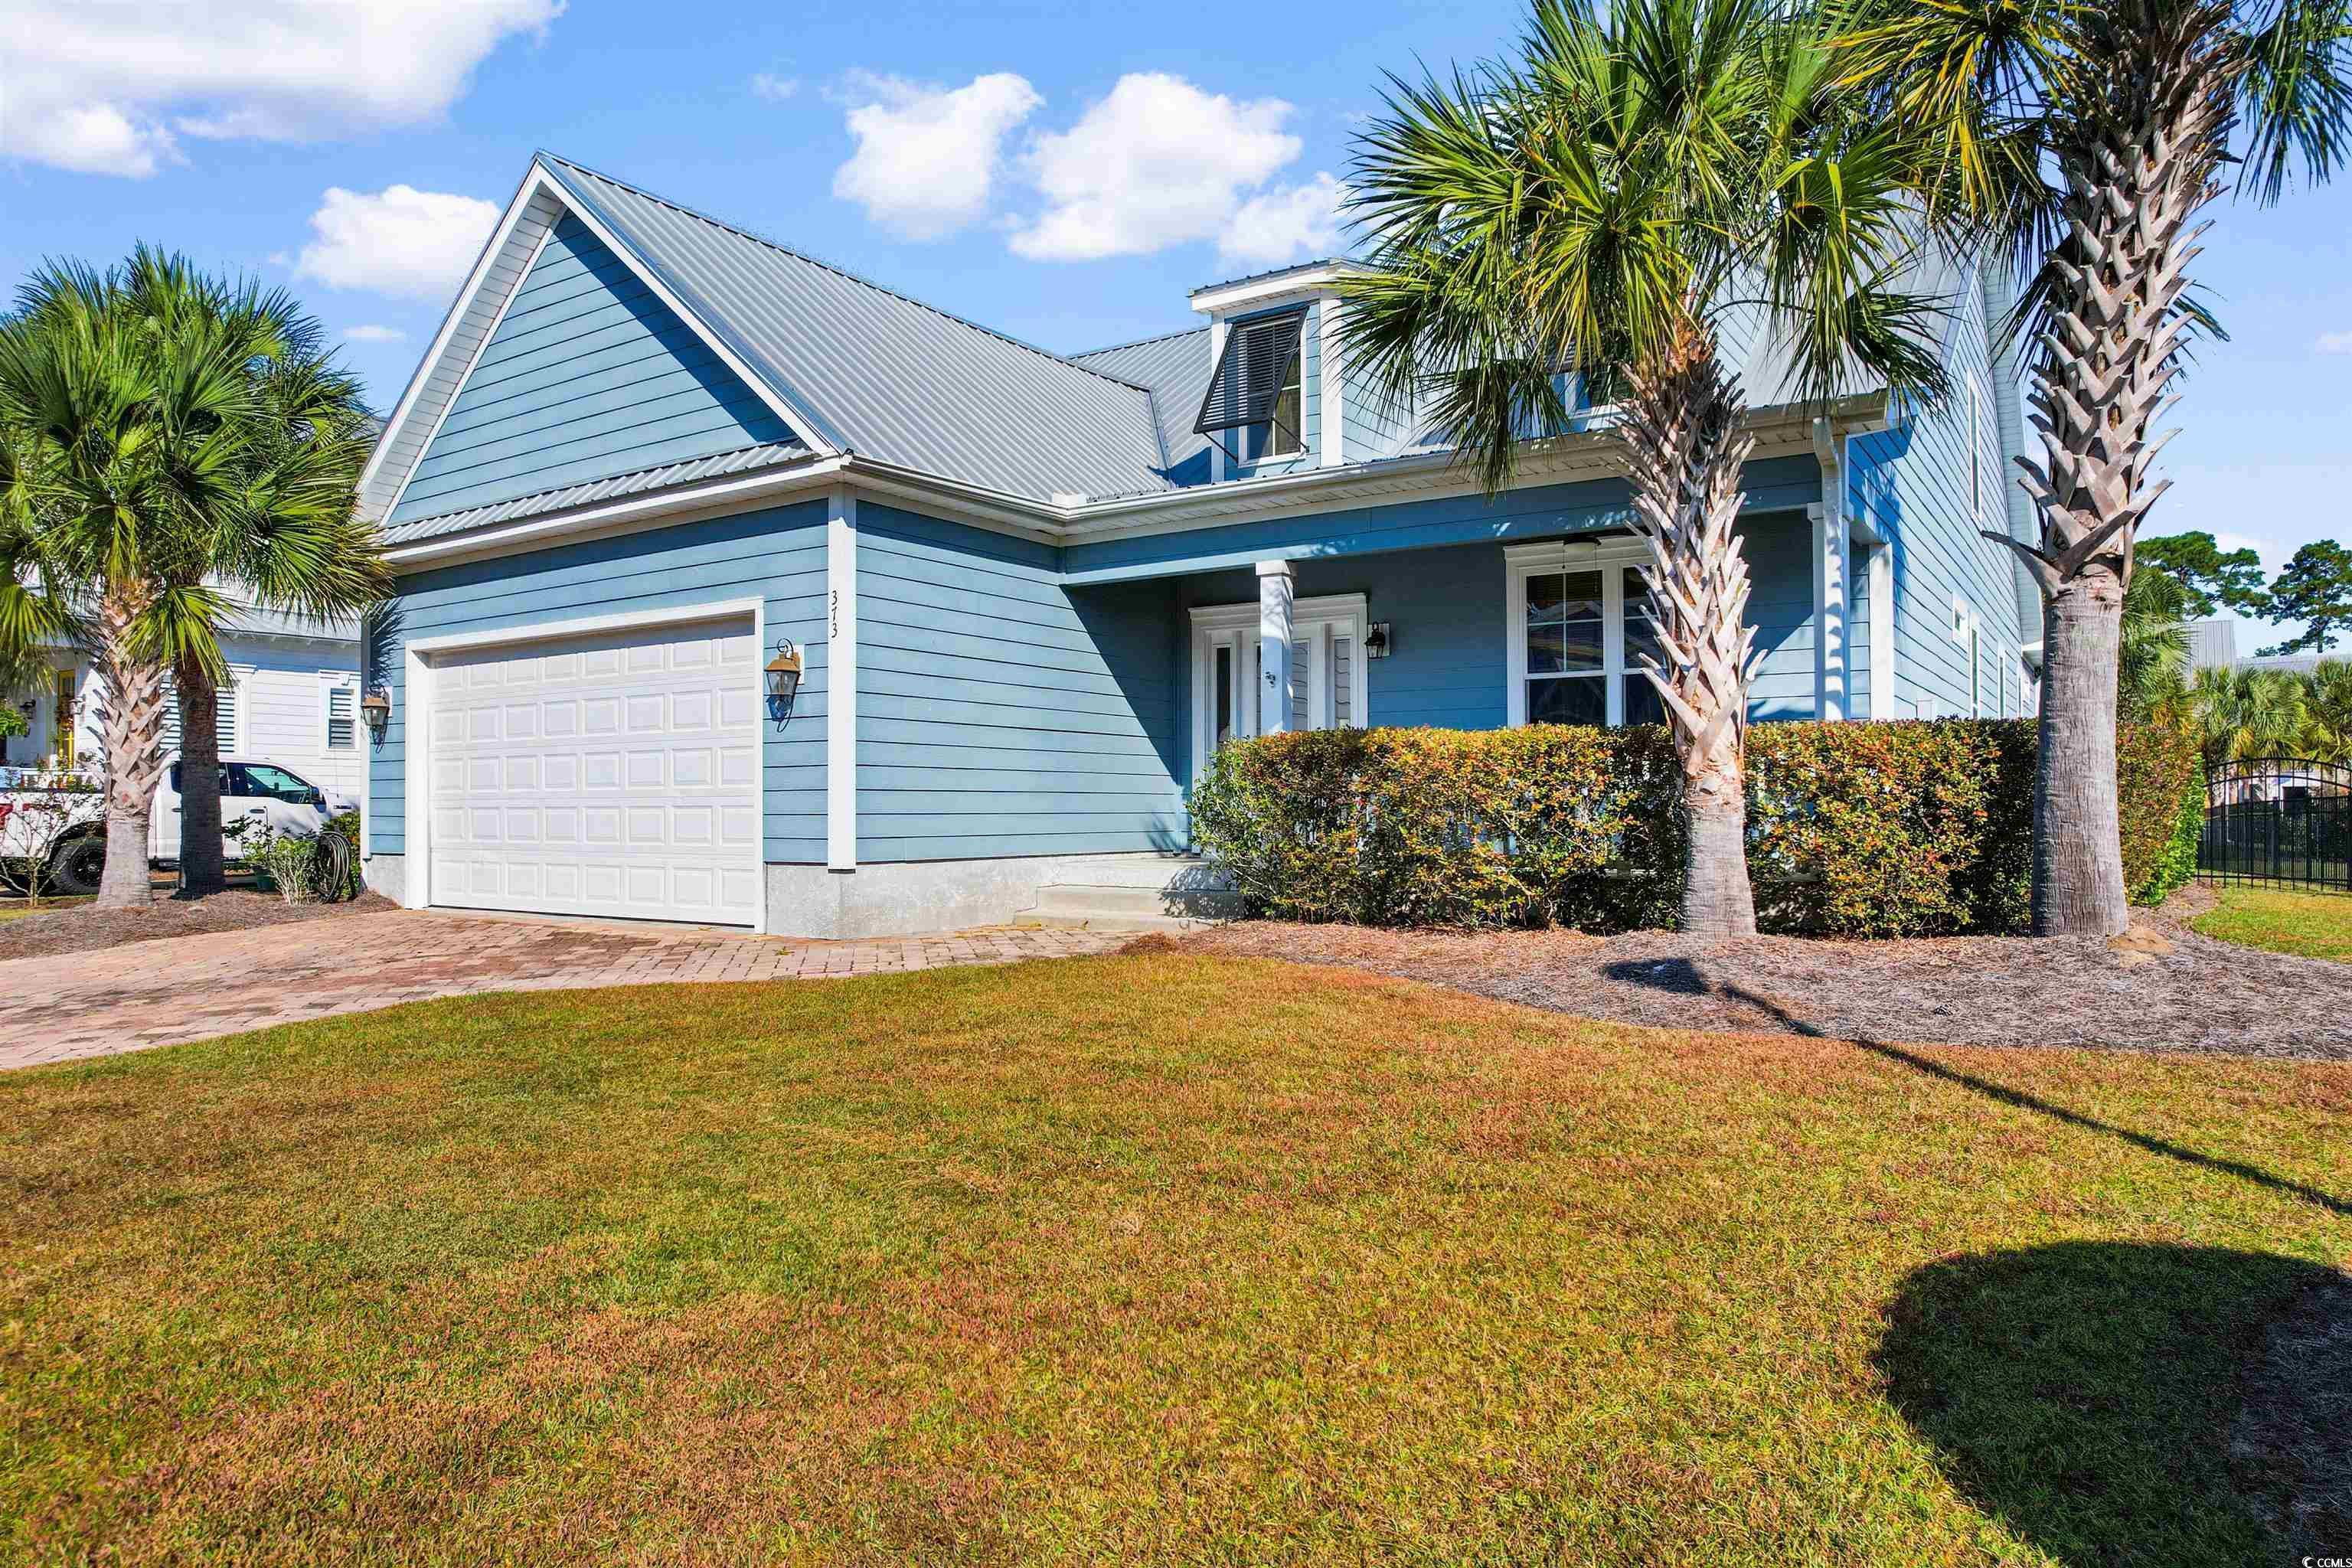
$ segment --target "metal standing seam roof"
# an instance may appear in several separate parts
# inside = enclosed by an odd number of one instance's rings
[[[1147,389],[1003,336],[551,155],[540,160],[570,194],[622,238],[781,395],[839,447],[875,459],[1034,498],[1165,489],[1157,410]]]
[[[808,448],[794,441],[760,445],[559,488],[439,515],[380,525],[379,535],[385,546],[397,546],[594,502],[744,471],[810,458]]]
[[[1211,329],[1206,325],[1150,339],[1073,355],[1072,360],[1148,388],[1152,395],[1169,468],[1178,467],[1210,446],[1208,438],[1192,428],[1213,371],[1206,346]]]

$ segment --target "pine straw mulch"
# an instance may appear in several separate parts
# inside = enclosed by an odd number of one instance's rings
[[[2182,923],[2199,909],[2193,897],[2137,919],[2130,937],[2115,939],[1948,938],[1876,942],[1769,937],[1711,948],[1671,932],[1642,931],[1605,938],[1571,931],[1470,933],[1243,921],[1180,939],[1185,950],[1352,966],[1591,1018],[1679,1029],[1758,1031],[1849,1039],[2027,1047],[2083,1046],[2315,1060],[2352,1060],[2352,966],[2252,950],[2202,936]]]
[[[158,890],[153,902],[142,908],[101,909],[90,904],[78,904],[0,922],[0,961],[98,950],[136,942],[230,931],[296,921],[383,911],[399,907],[372,891],[341,903],[289,904],[280,893],[235,889],[197,898]]]

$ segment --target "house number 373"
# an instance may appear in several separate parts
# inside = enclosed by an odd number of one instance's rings
[[[829,637],[837,639],[840,634],[839,622],[840,592],[837,588],[829,592]]]

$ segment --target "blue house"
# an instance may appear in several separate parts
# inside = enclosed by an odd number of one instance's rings
[[[1224,738],[1299,727],[1641,721],[1656,704],[1623,649],[1643,610],[1625,491],[1596,414],[1529,446],[1516,486],[1490,500],[1409,408],[1389,406],[1341,363],[1339,262],[1311,263],[1199,289],[1189,329],[1076,356],[1043,352],[566,161],[537,157],[391,418],[361,487],[399,574],[398,605],[370,675],[391,706],[369,773],[366,871],[373,886],[405,903],[728,923],[808,937],[905,933],[1006,920],[1090,887],[1154,885],[1187,842],[1186,792],[1203,758]],[[1743,521],[1762,657],[1756,716],[1844,720],[2026,713],[2039,605],[1982,529],[2028,525],[2008,461],[2021,443],[2016,378],[1985,328],[2003,302],[1997,280],[1955,271],[1948,353],[1958,395],[1929,410],[1856,395],[1821,416],[1782,401],[1769,344],[1741,345],[1757,437]],[[803,668],[788,712],[772,716],[766,668],[784,652]]]

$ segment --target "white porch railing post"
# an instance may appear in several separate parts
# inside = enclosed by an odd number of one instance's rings
[[[1286,560],[1257,562],[1260,649],[1259,732],[1266,735],[1290,729],[1290,662],[1292,654],[1294,584],[1291,563]]]

